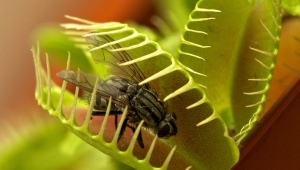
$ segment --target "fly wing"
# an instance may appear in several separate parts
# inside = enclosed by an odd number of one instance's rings
[[[100,62],[106,65],[107,68],[109,73],[115,75],[123,77],[128,79],[133,82],[138,83],[145,79],[145,77],[139,68],[135,63],[130,65],[125,66],[121,66],[117,65],[131,60],[133,60],[132,59],[129,54],[125,51],[110,51],[110,49],[118,49],[122,47],[118,44],[114,44],[104,48],[98,49],[100,50],[91,51],[93,58],[96,62]],[[110,36],[104,35],[97,35],[97,33],[90,33],[86,38],[87,42],[93,45],[93,48],[96,48],[106,43],[108,43],[114,41]],[[148,87],[148,84],[145,85]]]
[[[56,74],[58,77],[77,86],[82,89],[92,93],[95,85],[97,76],[89,74],[87,74],[81,71],[76,71],[76,72],[68,70],[63,70]],[[128,102],[126,98],[122,97],[118,91],[113,89],[110,89],[107,85],[105,89],[101,88],[101,84],[105,85],[101,79],[99,77],[100,81],[97,88],[96,95],[100,96],[108,101],[111,96],[112,98],[112,102],[120,106],[125,107],[125,105],[128,105]]]

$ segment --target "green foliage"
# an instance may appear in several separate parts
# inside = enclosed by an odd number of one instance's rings
[[[75,45],[74,42],[75,40],[70,39],[61,29],[50,27],[45,26],[36,31],[35,35],[35,39],[38,39],[38,43],[42,48],[45,51],[50,55],[56,57],[51,57],[53,58],[55,63],[60,66],[64,66],[67,61],[68,55],[72,55],[72,61],[71,68],[74,69],[80,68],[83,71],[89,73],[94,73],[100,75],[102,75],[106,73],[106,69],[103,67],[94,67],[93,62],[94,62],[91,57],[81,57],[84,56],[90,56],[90,53],[80,47]]]
[[[287,11],[290,14],[296,16],[300,16],[300,1],[298,0],[282,0],[282,5],[283,9]]]
[[[22,170],[41,169],[47,170],[62,169],[72,169],[76,170],[85,169],[118,169],[122,170],[131,168],[119,162],[100,152],[87,144],[73,134],[67,131],[62,125],[55,121],[51,120],[46,121],[39,120],[39,122],[29,122],[22,126],[18,126],[21,130],[14,127],[4,127],[5,130],[15,131],[14,134],[9,134],[6,143],[1,143],[0,164],[1,169],[10,170],[14,170],[18,169]],[[100,160],[103,160],[99,163],[94,163]]]

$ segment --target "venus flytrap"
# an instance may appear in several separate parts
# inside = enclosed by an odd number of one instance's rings
[[[92,146],[122,162],[138,169],[168,169],[183,169],[187,168],[196,169],[230,169],[237,161],[239,156],[238,145],[243,143],[256,124],[263,107],[269,89],[278,50],[279,34],[281,27],[281,8],[279,0],[266,1],[262,0],[252,1],[228,1],[224,3],[219,1],[201,0],[191,13],[183,30],[177,53],[167,51],[158,43],[162,41],[157,37],[157,42],[153,41],[146,35],[139,32],[125,24],[115,22],[99,23],[69,16],[65,16],[77,23],[62,24],[69,39],[79,48],[83,50],[82,60],[89,61],[90,72],[102,77],[105,73],[104,67],[96,62],[95,54],[104,53],[104,49],[110,52],[126,52],[133,60],[122,63],[116,63],[121,67],[136,64],[147,78],[138,84],[149,83],[159,94],[160,98],[164,100],[170,109],[176,113],[177,117],[178,135],[167,140],[158,139],[143,129],[144,140],[148,141],[144,151],[134,146],[139,129],[128,142],[129,144],[125,151],[120,151],[121,142],[117,143],[117,138],[120,128],[112,132],[114,137],[111,143],[107,142],[104,129],[112,125],[107,123],[109,107],[107,111],[98,134],[93,134],[89,128],[94,99],[92,99],[82,125],[77,125],[75,119],[77,111],[78,86],[75,91],[75,95],[65,90],[66,81],[61,88],[51,83],[48,66],[45,73],[41,67],[39,57],[34,57],[37,76],[37,99],[41,105],[59,118],[70,130]],[[84,39],[90,36],[108,36],[112,39],[88,50],[91,45]],[[63,115],[64,107],[72,108],[71,115],[69,119]],[[229,135],[227,130],[234,126],[231,136],[235,136],[237,144]],[[111,49],[111,45],[119,45],[119,47]],[[76,62],[77,66],[81,67],[80,62]],[[67,98],[63,104],[63,96]],[[127,113],[125,109],[122,118]],[[47,85],[42,85],[45,80]],[[34,52],[34,56],[40,55]],[[123,123],[121,118],[119,125]],[[170,41],[171,45],[176,43]]]
[[[104,137],[104,130],[106,125],[110,110],[111,100],[109,100],[108,108],[100,129],[99,134],[93,135],[89,128],[89,124],[94,103],[95,103],[96,89],[96,85],[94,89],[89,107],[84,120],[82,124],[78,125],[75,119],[75,114],[79,88],[77,86],[75,91],[74,102],[71,106],[71,112],[69,118],[66,118],[62,108],[66,87],[66,83],[64,80],[61,90],[61,94],[55,93],[51,93],[53,88],[60,88],[51,81],[49,72],[45,73],[41,65],[39,57],[37,52],[35,52],[40,50],[32,49],[35,63],[36,71],[37,85],[36,92],[36,96],[39,101],[40,105],[45,109],[49,111],[49,114],[54,116],[61,120],[61,122],[67,126],[73,133],[79,136],[86,141],[103,152],[112,155],[116,155],[115,158],[121,160],[125,163],[134,167],[139,168],[152,169],[152,165],[150,163],[151,154],[153,150],[157,137],[155,137],[148,152],[146,157],[144,159],[140,160],[136,158],[132,155],[135,144],[138,134],[141,129],[142,121],[139,125],[135,132],[129,145],[126,151],[120,151],[117,146],[118,138],[120,131],[123,120],[124,121],[127,110],[126,107],[124,111],[118,127],[114,135],[113,140],[109,143],[105,141]],[[170,152],[164,163],[161,167],[161,169],[167,169],[168,165],[175,150],[175,146]],[[53,96],[59,99],[57,106],[53,106],[52,100],[51,100]],[[46,57],[47,71],[50,71],[48,57]],[[70,56],[69,58],[67,68],[68,70],[70,61]],[[95,84],[97,84],[99,80],[95,80]],[[43,80],[47,80],[46,82]],[[45,100],[44,98],[48,98]]]
[[[141,39],[143,40],[135,39],[140,44],[144,44],[150,47],[150,54],[144,54],[142,58],[133,59],[133,62],[142,62],[147,59],[155,59],[159,57],[163,57],[171,61],[165,63],[170,63],[170,65],[163,69],[156,71],[158,72],[151,74],[155,76],[147,76],[150,77],[141,83],[147,82],[151,80],[152,81],[166,74],[176,71],[177,72],[175,75],[179,73],[183,74],[183,79],[188,80],[186,85],[179,87],[174,83],[172,84],[178,87],[173,87],[169,89],[175,88],[174,93],[170,93],[167,99],[170,99],[185,92],[185,93],[191,90],[198,90],[199,95],[203,92],[198,84],[194,83],[192,79],[187,72],[178,65],[176,60],[167,53],[161,50],[157,44],[146,39],[147,38]],[[177,158],[173,159],[173,163],[170,156],[167,157],[167,160],[171,161],[170,166],[176,167],[181,166],[182,168],[190,166],[197,166],[195,167],[203,166],[201,162],[202,161],[198,162],[195,160],[199,158],[203,159],[207,159],[207,155],[203,155],[203,153],[195,153],[197,152],[192,153],[192,147],[187,148],[182,145],[178,145],[176,150],[177,152],[173,149],[169,153],[174,153]],[[115,158],[122,161],[122,162],[127,163],[134,167],[138,168],[139,167],[143,168],[147,168],[146,164],[141,164],[133,163],[136,162],[131,160],[135,157],[129,157],[127,154],[125,160],[121,153],[117,154],[117,153],[113,154],[112,152],[107,152],[108,148],[104,149],[103,147],[99,147],[101,140],[97,142],[93,140],[86,138],[92,138],[91,133],[87,128],[87,121],[91,117],[87,116],[84,125],[84,129],[79,128],[72,124],[68,126],[73,132],[92,145],[104,152],[111,155]],[[189,102],[185,101],[178,101],[176,102],[185,103],[190,105],[190,109],[193,114],[198,114],[203,113],[208,114],[212,114],[217,117],[220,122],[222,121],[215,112],[211,111],[213,110],[209,104],[209,100],[203,94],[198,96],[201,97],[196,100],[194,105],[189,104]],[[176,137],[179,141],[187,139],[185,135],[189,133],[190,137],[198,138],[199,132],[196,130],[191,130],[191,128],[195,129],[196,125],[201,121],[201,117],[198,122],[193,125],[193,124],[181,128],[180,133]],[[227,145],[228,151],[230,147],[235,147],[233,141],[229,138],[225,136],[215,136],[220,140],[224,142],[222,145],[218,146],[220,144],[213,143],[209,143],[209,145],[213,145],[214,147],[218,148],[222,146]],[[145,48],[141,45],[137,45],[131,48],[126,49],[127,46],[122,44],[121,37],[118,42],[111,41],[110,44],[118,43],[123,45],[121,49],[113,49],[118,50],[127,51],[131,56],[136,57],[130,53],[132,49],[137,48]],[[191,155],[190,159],[194,158],[195,161],[191,162],[185,162],[184,164],[184,160],[179,160],[183,162],[175,161],[184,155],[187,156]],[[226,156],[228,161],[218,160],[226,163],[228,162],[228,165],[221,164],[215,165],[212,164],[211,166],[218,166],[222,165],[222,167],[226,166],[230,167],[233,166],[229,164],[231,158],[228,159],[228,156]],[[86,26],[82,26],[76,27],[79,25],[70,24],[65,26],[70,28],[72,25],[76,28],[90,28]],[[222,126],[217,126],[218,129],[222,131],[226,134],[225,127],[224,125]],[[166,141],[163,141],[171,144],[177,142],[170,139]],[[122,41],[131,40],[132,37],[128,38],[124,37]],[[64,116],[58,116],[58,118],[62,120],[63,123],[68,122],[61,118]],[[166,168],[169,163],[168,161],[161,166]],[[199,111],[200,108],[198,104],[203,105],[203,111]],[[61,102],[63,97],[61,97],[58,107],[62,107]],[[169,148],[167,143],[162,143],[159,145],[165,145],[166,148]],[[181,150],[183,151],[187,149],[191,151],[188,152],[178,152]],[[155,156],[153,153],[150,158],[155,160]],[[62,93],[65,89],[65,83],[62,87]],[[198,146],[200,143],[195,141],[194,145]],[[185,122],[190,120],[188,119],[184,120],[182,118],[181,121]],[[121,27],[115,26],[109,29],[119,28]],[[153,72],[156,70],[152,66],[151,71]],[[110,32],[110,36],[114,38],[113,33]],[[138,51],[140,54],[146,51]],[[147,43],[142,43],[144,39]],[[143,34],[139,37],[145,37]],[[94,105],[91,102],[90,107]],[[106,47],[102,44],[102,48]],[[149,65],[144,65],[147,66],[149,70]],[[168,76],[173,79],[173,76]],[[189,142],[191,147],[192,142]],[[161,162],[161,159],[159,159],[158,162]],[[113,30],[113,32],[119,32],[114,30]],[[178,116],[179,121],[180,120],[180,116]],[[226,152],[230,155],[232,153]],[[153,51],[156,47],[157,50]],[[124,64],[130,64],[129,62]],[[145,67],[141,67],[142,70]],[[149,73],[145,71],[145,74]],[[36,90],[40,92],[40,89]],[[75,99],[79,96],[75,96]],[[183,112],[182,108],[180,112]],[[201,135],[202,138],[205,135]],[[227,149],[224,146],[223,149]],[[150,156],[147,156],[148,160]],[[131,161],[125,161],[129,159]],[[158,164],[155,161],[154,164]],[[41,77],[37,80],[42,79]],[[164,82],[167,84],[168,81]],[[57,110],[62,111],[58,108]],[[49,89],[50,86],[46,88]],[[215,138],[211,140],[216,140]],[[229,144],[233,146],[228,146]],[[211,148],[210,146],[206,148]],[[75,39],[79,40],[80,38]],[[40,64],[36,64],[37,66]],[[73,110],[75,110],[73,106]],[[84,133],[85,135],[81,134]],[[75,34],[78,35],[78,33]],[[134,33],[137,34],[139,33]],[[61,115],[63,114],[58,114]],[[75,116],[70,116],[73,117]]]
[[[125,29],[121,26],[115,26],[106,30],[99,28],[98,32],[85,35],[86,36],[95,36],[108,35],[115,39],[120,39],[117,41],[113,41],[103,44],[91,49],[92,53],[113,44],[119,44],[123,47],[111,50],[112,51],[126,51],[129,55],[133,57],[133,60],[119,65],[128,65],[134,63],[139,62],[143,63],[144,60],[153,59],[159,59],[165,57],[171,61],[169,65],[157,72],[153,71],[153,67],[151,68],[154,73],[150,76],[147,76],[149,71],[145,71],[143,72],[148,78],[142,82],[140,84],[155,80],[156,79],[172,72],[178,71],[182,73],[188,80],[188,82],[180,87],[176,87],[174,91],[166,96],[164,100],[170,99],[185,92],[195,89],[202,93],[202,91],[198,84],[194,82],[190,75],[179,65],[176,59],[172,57],[167,53],[161,50],[157,43],[152,42],[148,40],[145,36],[137,33],[130,28]],[[87,29],[91,31],[97,28],[93,26],[89,27],[87,25],[77,24],[63,24],[62,26],[66,28],[72,28],[81,32],[86,32]],[[210,103],[203,93],[201,99],[200,97],[194,104],[188,104],[191,105],[186,107],[190,109],[205,103]],[[202,120],[200,124],[198,121],[198,126],[213,120],[214,119],[220,119],[219,115],[215,112],[208,111],[212,113],[212,115],[210,118],[205,121]],[[137,52],[142,53],[139,50],[144,46],[149,46],[148,48],[157,48],[156,50],[152,50],[147,53],[143,53],[143,56],[139,57]],[[90,22],[79,19],[72,17],[67,17],[82,22],[86,24],[92,23]],[[150,66],[146,65],[140,66],[142,70]],[[75,34],[69,36],[79,35],[74,31],[67,31]],[[132,39],[132,37],[138,37],[142,40],[136,39]],[[223,133],[226,140],[226,136],[228,137],[227,133]],[[127,46],[127,40],[129,44],[133,44],[135,45]],[[74,39],[80,39],[80,37],[75,37]],[[191,132],[190,128],[185,130]],[[204,112],[208,112],[206,111],[199,111],[199,113]],[[182,128],[181,132],[184,132],[183,127]],[[143,50],[148,50],[145,47]],[[210,105],[206,105],[205,110],[208,106]],[[115,37],[120,35],[122,37]],[[85,43],[84,40],[80,42]],[[173,141],[170,138],[169,141]],[[124,33],[125,37],[122,36]],[[212,108],[208,110],[213,110]],[[225,129],[225,126],[222,127]]]

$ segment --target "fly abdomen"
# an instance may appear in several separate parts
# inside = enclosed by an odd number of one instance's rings
[[[152,128],[156,126],[162,120],[166,113],[165,114],[165,109],[162,102],[161,102],[155,94],[146,88],[145,87],[141,87],[137,90],[132,90],[133,93],[135,91],[134,95],[130,92],[131,88],[135,88],[133,86],[128,88],[128,90],[132,97],[129,100],[132,107],[135,111],[138,116],[145,121],[145,123],[144,121],[145,126]]]

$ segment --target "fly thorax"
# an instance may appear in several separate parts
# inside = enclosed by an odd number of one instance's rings
[[[128,95],[129,99],[131,99],[138,93],[139,87],[137,84],[131,84],[133,85],[129,85],[127,89],[126,94]]]
[[[144,120],[144,126],[155,129],[158,125],[163,119],[165,117],[166,111],[163,104],[153,92],[148,89],[144,86],[139,86],[137,90],[132,87],[133,91],[131,92],[130,93],[129,98],[130,104],[137,115],[141,120]]]

